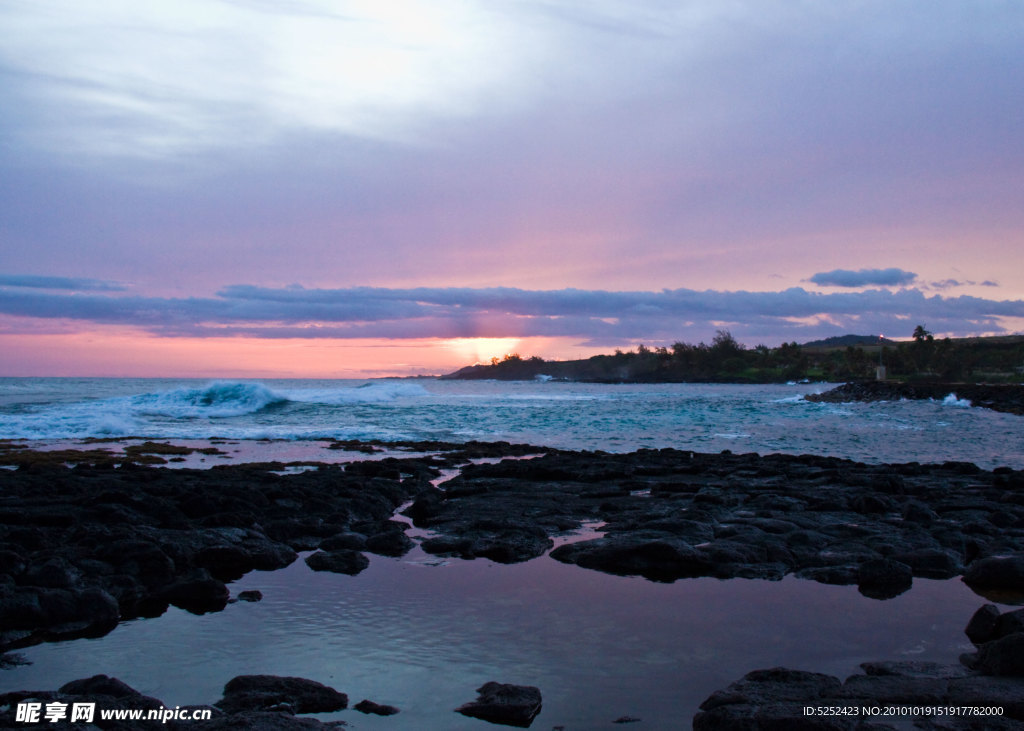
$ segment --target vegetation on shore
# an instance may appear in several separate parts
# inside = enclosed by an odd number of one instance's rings
[[[866,336],[852,336],[806,344],[788,343],[772,348],[762,345],[750,348],[738,342],[728,331],[720,329],[710,344],[675,343],[670,347],[639,346],[634,350],[569,361],[549,361],[535,356],[526,358],[514,353],[488,364],[465,367],[441,378],[462,379],[531,380],[539,377],[590,382],[696,382],[769,383],[808,379],[813,380],[846,381],[874,378],[877,365],[884,364],[888,378],[911,382],[918,381],[1024,383],[1024,336],[953,339],[937,339],[920,324],[909,342],[899,342]]]

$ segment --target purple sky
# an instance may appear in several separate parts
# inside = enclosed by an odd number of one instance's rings
[[[721,327],[752,346],[855,332],[907,338],[918,323],[942,335],[1019,332],[1024,325],[1024,6],[1020,2],[652,2],[219,0],[33,0],[0,7],[0,375],[186,373],[166,353],[193,363],[187,374],[225,373],[232,342],[248,344],[239,372],[295,375],[333,372],[324,355],[281,369],[268,357],[263,371],[249,362],[285,341],[342,348],[355,373],[414,372],[462,365],[469,350],[448,347],[472,338],[531,354],[565,357],[635,345],[707,340]],[[413,345],[399,364],[390,348]]]

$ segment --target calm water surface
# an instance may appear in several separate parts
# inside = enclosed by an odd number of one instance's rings
[[[372,556],[369,569],[355,577],[313,572],[300,561],[278,572],[253,572],[231,586],[233,592],[259,588],[263,602],[231,604],[223,612],[196,617],[173,607],[161,618],[126,622],[107,637],[40,646],[22,652],[34,665],[0,672],[0,689],[45,688],[103,671],[172,706],[217,701],[228,678],[247,673],[294,675],[318,680],[349,694],[351,705],[364,698],[398,706],[402,713],[389,718],[368,717],[350,710],[320,717],[343,719],[359,729],[479,729],[491,726],[453,713],[455,707],[474,698],[476,687],[489,680],[539,686],[545,705],[533,728],[600,729],[623,715],[642,718],[646,729],[687,728],[702,699],[753,669],[780,666],[823,672],[846,678],[864,661],[907,659],[955,663],[969,645],[962,631],[971,614],[985,602],[959,581],[916,580],[910,592],[885,602],[865,598],[853,587],[828,586],[789,577],[780,582],[698,579],[661,584],[566,566],[545,556],[523,564],[503,567],[486,560],[438,562],[416,550],[402,560]]]

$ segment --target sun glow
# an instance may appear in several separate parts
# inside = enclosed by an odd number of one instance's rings
[[[489,363],[493,357],[500,359],[509,354],[513,353],[522,340],[518,338],[458,338],[443,342],[445,346],[456,354],[463,361],[467,363]]]

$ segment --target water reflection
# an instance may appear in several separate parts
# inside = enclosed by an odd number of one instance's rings
[[[298,675],[327,683],[349,694],[352,704],[364,698],[400,707],[401,714],[388,718],[366,717],[351,710],[330,715],[366,729],[481,729],[483,722],[452,713],[455,707],[475,697],[474,688],[489,680],[539,686],[545,704],[533,727],[594,728],[625,715],[643,719],[646,728],[687,727],[701,700],[755,668],[782,666],[824,672],[844,678],[868,660],[919,659],[953,663],[969,645],[962,631],[971,614],[984,602],[958,581],[915,580],[912,590],[885,603],[865,598],[854,587],[829,586],[791,578],[778,582],[700,579],[664,584],[607,575],[559,563],[546,556],[524,564],[503,566],[485,560],[440,562],[416,550],[403,560],[372,556],[370,568],[356,577],[311,572],[302,561],[278,572],[253,572],[231,586],[233,592],[259,588],[263,602],[232,604],[224,612],[198,617],[173,609],[159,619],[128,622],[106,637],[30,648],[23,653],[34,665],[0,672],[1,689],[51,689],[71,679],[103,672],[171,705],[215,702],[228,678],[247,673]]]

